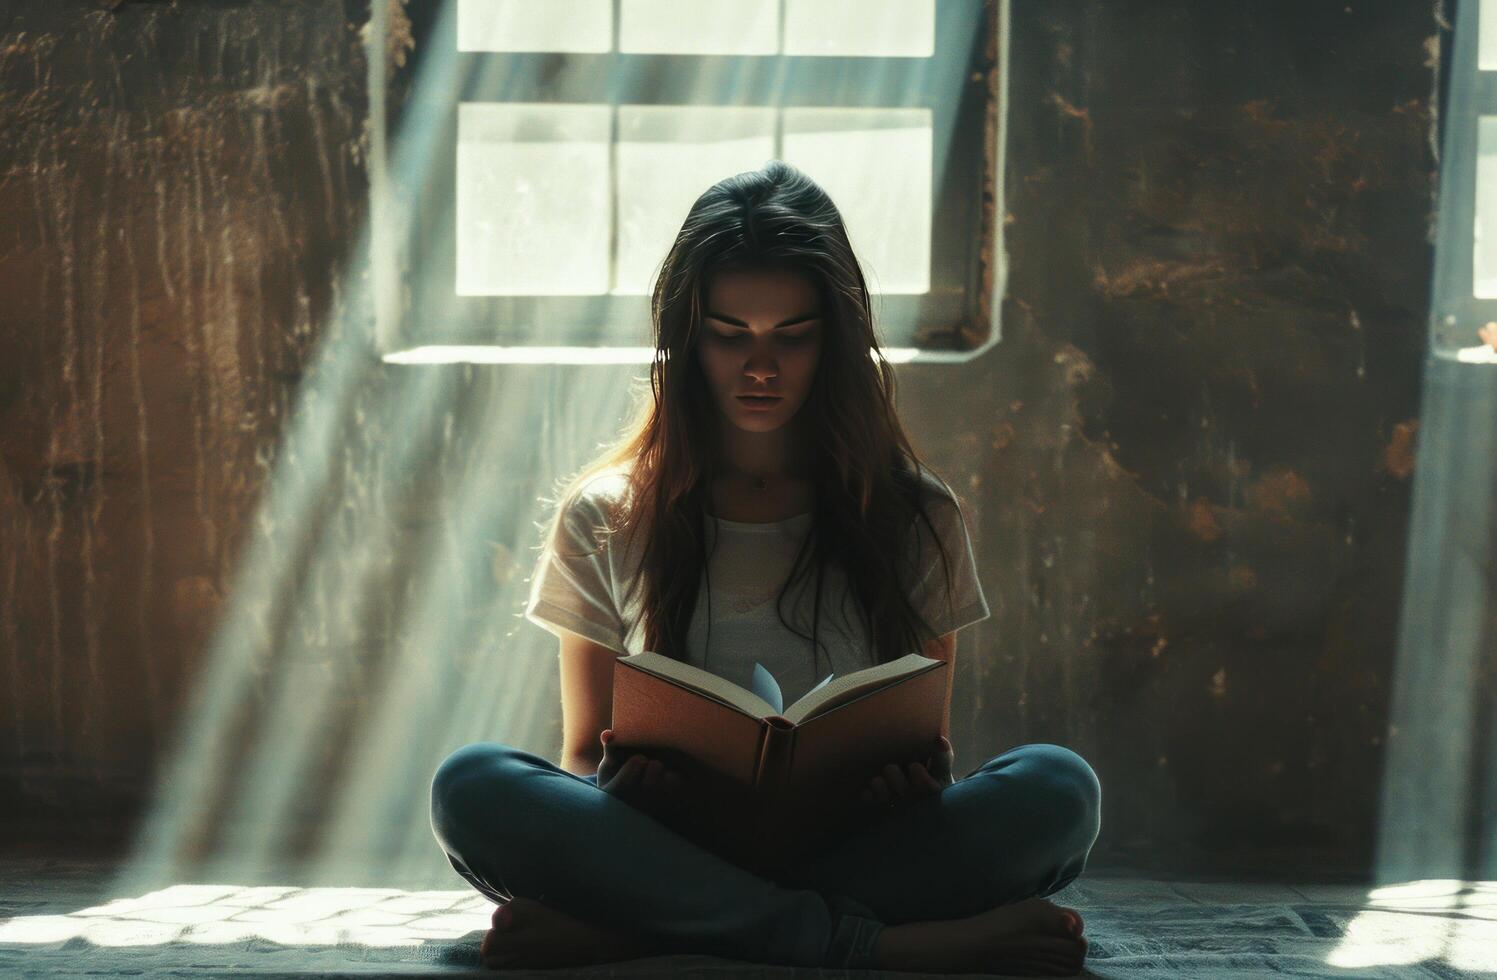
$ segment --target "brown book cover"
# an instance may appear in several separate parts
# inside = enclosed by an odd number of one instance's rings
[[[613,744],[624,758],[638,751],[657,758],[686,777],[690,810],[675,829],[721,853],[758,867],[779,857],[814,846],[826,833],[847,829],[864,809],[858,805],[858,795],[887,763],[928,762],[941,727],[948,663],[916,653],[825,681],[781,711],[763,696],[702,669],[651,651],[615,660],[612,718]],[[761,690],[778,700],[779,693],[771,678]]]

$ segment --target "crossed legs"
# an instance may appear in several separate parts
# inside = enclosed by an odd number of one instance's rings
[[[1099,827],[1100,786],[1086,761],[1066,748],[1042,743],[1019,746],[994,758],[938,794],[897,808],[783,878],[770,879],[731,863],[596,787],[594,779],[575,776],[532,754],[498,743],[482,742],[461,747],[443,762],[432,780],[432,828],[458,874],[496,902],[529,897],[584,921],[607,922],[622,931],[657,937],[666,947],[770,964],[866,966],[876,936],[884,924],[964,916],[1030,896],[1051,894],[1080,874]]]

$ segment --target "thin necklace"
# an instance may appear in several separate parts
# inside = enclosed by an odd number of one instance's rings
[[[767,489],[767,477],[762,475],[751,475],[740,471],[736,471],[749,482],[756,491],[763,491]]]

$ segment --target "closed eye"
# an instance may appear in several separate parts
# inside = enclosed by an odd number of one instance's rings
[[[774,337],[793,343],[805,341],[814,332],[810,327],[794,333],[783,330],[774,330]],[[731,342],[746,339],[751,335],[747,330],[741,330],[727,335],[713,330],[713,335],[721,340]]]
[[[805,323],[813,323],[821,318],[817,312],[813,311],[795,316],[774,325],[773,329],[777,330]],[[715,320],[738,327],[747,328],[748,324],[727,314],[715,311],[710,311],[705,314],[706,318]]]

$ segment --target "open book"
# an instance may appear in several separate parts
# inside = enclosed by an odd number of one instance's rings
[[[650,651],[615,660],[612,722],[614,746],[625,755],[641,751],[683,774],[700,809],[696,818],[713,823],[719,842],[778,849],[790,835],[814,834],[857,812],[857,795],[887,763],[928,762],[941,727],[948,663],[916,653],[837,677],[830,675],[787,708],[771,673],[756,663],[751,690],[697,667]]]

